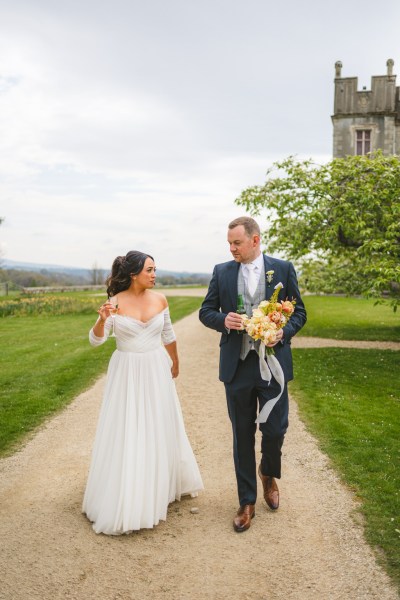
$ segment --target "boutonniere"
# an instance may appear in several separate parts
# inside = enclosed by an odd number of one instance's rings
[[[270,270],[266,272],[266,279],[268,284],[270,285],[272,283],[274,274],[274,270]]]

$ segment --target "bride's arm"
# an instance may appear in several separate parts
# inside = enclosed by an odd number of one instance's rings
[[[89,333],[89,341],[92,346],[96,346],[100,345],[105,342],[108,337],[111,326],[111,322],[108,318],[110,313],[108,307],[109,303],[107,303],[101,307],[98,312],[99,316],[95,324],[92,328]]]
[[[165,348],[169,355],[172,361],[171,372],[173,378],[176,378],[179,374],[179,361],[177,349],[177,345],[176,341],[173,342],[167,345],[165,345]]]
[[[177,377],[179,373],[179,361],[177,349],[176,338],[172,325],[168,308],[164,311],[164,324],[162,332],[162,341],[171,359],[172,363],[171,371],[173,379]]]

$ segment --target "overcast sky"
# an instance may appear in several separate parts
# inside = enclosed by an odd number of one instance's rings
[[[386,60],[393,57],[400,86],[400,1],[324,0],[273,2],[266,0],[14,0],[0,3],[0,215],[6,218],[0,229],[3,258],[32,262],[91,268],[94,263],[108,270],[114,257],[135,248],[153,254],[159,269],[210,273],[215,263],[231,259],[226,240],[226,224],[244,211],[233,203],[244,187],[263,182],[266,169],[275,160],[293,154],[322,161],[331,156],[334,64],[337,59],[343,62],[342,76],[359,76],[359,89],[370,86],[370,76],[386,74]]]

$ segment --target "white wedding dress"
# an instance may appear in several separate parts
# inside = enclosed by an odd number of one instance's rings
[[[163,346],[176,340],[167,308],[145,323],[128,316],[116,315],[114,325],[117,348],[110,359],[102,407],[99,418],[82,510],[93,523],[93,529],[97,533],[116,535],[154,526],[166,518],[169,503],[180,499],[182,495],[195,495],[204,488],[196,460],[185,432],[181,409],[171,372],[171,360]],[[95,346],[105,343],[110,331],[111,321],[110,316],[105,323],[105,334],[103,338],[95,336],[92,329],[89,334],[90,343]]]

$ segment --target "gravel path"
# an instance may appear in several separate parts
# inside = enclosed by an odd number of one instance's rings
[[[362,528],[357,519],[357,501],[342,484],[313,439],[298,419],[296,403],[291,400],[291,423],[284,447],[283,476],[281,483],[281,506],[277,513],[269,512],[260,495],[253,524],[248,532],[236,535],[231,524],[237,501],[231,450],[231,435],[222,383],[218,382],[218,334],[201,326],[195,313],[176,324],[181,360],[181,374],[177,382],[187,430],[200,465],[206,489],[199,497],[171,505],[167,521],[154,529],[119,537],[95,535],[80,509],[104,382],[102,377],[94,387],[81,395],[64,411],[46,423],[21,451],[0,462],[0,598],[8,600],[157,600],[161,599],[194,600],[273,600],[399,599],[398,595],[363,538]],[[196,506],[198,514],[190,513]]]
[[[340,340],[323,338],[299,336],[295,336],[292,341],[292,348],[311,348],[332,347],[351,348],[366,349],[389,350],[400,350],[400,342],[374,341],[360,341]]]

